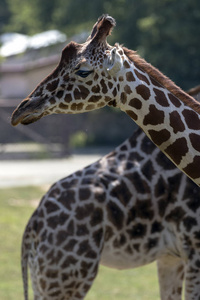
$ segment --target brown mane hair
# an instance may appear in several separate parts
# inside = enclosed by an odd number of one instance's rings
[[[200,114],[200,103],[186,93],[180,88],[171,80],[159,71],[159,70],[148,63],[136,53],[136,52],[125,47],[122,47],[126,56],[140,69],[145,72],[152,78],[157,82],[164,87],[176,97],[199,114]]]

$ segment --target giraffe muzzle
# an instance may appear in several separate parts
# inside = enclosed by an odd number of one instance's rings
[[[14,127],[15,126],[21,123],[21,124],[26,125],[30,124],[40,119],[44,114],[42,109],[43,105],[43,104],[40,97],[36,97],[32,99],[28,98],[24,99],[20,104],[15,110],[12,115],[11,119],[11,123]]]

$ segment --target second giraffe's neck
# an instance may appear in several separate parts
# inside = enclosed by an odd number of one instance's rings
[[[149,137],[171,160],[171,161],[197,184],[200,185],[200,107],[199,103],[180,89],[170,80],[156,69],[139,57],[132,51],[124,48],[125,57],[124,66],[125,70],[126,82],[124,82],[124,93],[122,92],[119,101],[119,107],[129,115],[143,130]]]

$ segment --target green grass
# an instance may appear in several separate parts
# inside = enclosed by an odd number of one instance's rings
[[[21,273],[20,262],[21,240],[24,229],[27,222],[34,209],[32,204],[35,199],[40,199],[43,192],[41,188],[37,187],[28,187],[24,188],[20,188],[2,189],[0,191],[0,299],[2,300],[23,299],[22,295],[23,291],[22,290]]]
[[[38,187],[22,187],[18,188],[0,189],[0,274],[0,300],[23,300],[20,261],[21,239],[25,226],[33,211],[36,200],[39,200],[44,193],[44,188]],[[95,281],[93,286],[87,295],[86,300],[96,300],[94,299],[104,300],[113,299],[130,300],[134,299],[141,300],[159,300],[159,295],[155,263],[150,265],[132,270],[121,271],[100,267],[99,273]]]

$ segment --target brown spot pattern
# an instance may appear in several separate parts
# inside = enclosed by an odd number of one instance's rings
[[[49,101],[52,105],[56,103],[56,102],[55,98],[51,97],[49,100]]]
[[[135,122],[138,118],[138,117],[134,112],[130,110],[126,110],[126,112]]]
[[[91,216],[90,225],[93,227],[101,223],[102,223],[103,219],[103,212],[101,208],[96,208],[93,212]]]
[[[149,88],[144,85],[139,85],[136,87],[136,91],[144,100],[148,100],[150,96],[150,92]]]
[[[76,111],[78,111],[82,110],[83,106],[83,103],[73,103],[71,106],[71,110]]]
[[[183,132],[185,130],[185,126],[181,119],[181,118],[178,112],[176,111],[174,111],[170,113],[170,125],[173,129],[174,133],[181,132]]]
[[[75,203],[75,193],[72,189],[71,191],[69,188],[67,192],[63,192],[59,198],[58,199],[58,200],[62,205],[68,209],[71,209],[71,204]]]
[[[131,228],[133,229],[127,230],[127,232],[129,235],[131,239],[141,238],[145,236],[146,235],[147,227],[147,226],[148,225],[139,223],[135,225]]]
[[[192,227],[197,225],[197,221],[191,217],[189,216],[188,216],[183,219],[183,223],[187,231],[187,232],[191,231]]]
[[[173,105],[177,107],[177,108],[181,106],[181,103],[179,99],[172,94],[170,93],[169,92],[168,96],[170,100],[173,104]]]
[[[138,98],[134,98],[130,100],[129,104],[132,108],[133,107],[137,109],[141,109],[142,108],[142,104],[141,100],[138,99]]]
[[[107,86],[106,85],[104,80],[102,78],[100,82],[102,89],[102,93],[106,94],[108,90]]]
[[[135,79],[132,72],[127,72],[126,75],[126,80],[130,82],[136,81],[135,80]]]
[[[75,88],[73,95],[74,95],[74,99],[76,100],[80,100],[81,98],[81,94],[78,88]]]
[[[129,63],[125,60],[123,64],[125,68],[130,68],[130,67]]]
[[[63,213],[59,214],[53,217],[49,217],[47,220],[47,222],[48,226],[52,228],[53,229],[55,229],[57,226],[62,225],[65,223],[68,218],[68,215]]]
[[[113,86],[113,83],[110,81],[109,80],[108,85],[108,86],[110,90]]]
[[[97,104],[97,107],[100,108],[105,106],[105,103],[103,102],[101,102]],[[114,101],[114,100],[113,99],[113,101]]]
[[[90,97],[88,101],[88,102],[92,102],[95,103],[99,101],[101,98],[102,100],[102,96],[96,96],[94,95]]]
[[[118,200],[125,206],[128,204],[132,196],[132,195],[129,190],[125,182],[125,181],[121,180],[123,181],[119,182],[115,187],[114,186],[110,193],[110,195]]]
[[[59,81],[59,79],[55,79],[57,80],[53,80],[52,82],[48,83],[46,89],[51,92],[55,91],[56,87],[57,88]]]
[[[189,129],[199,130],[200,128],[200,121],[199,117],[197,113],[191,110],[187,109],[186,109],[184,110],[183,111],[183,115],[187,124],[187,125]]]
[[[99,93],[100,91],[100,86],[98,85],[96,85],[92,87],[91,91],[94,93]]]
[[[189,135],[191,143],[194,149],[200,152],[200,135],[198,134],[192,133]]]
[[[152,209],[152,204],[150,200],[138,200],[136,203],[134,208],[136,213],[136,217],[144,219],[147,219],[152,220],[154,216],[154,213]]]
[[[140,79],[142,81],[143,81],[149,85],[150,85],[150,83],[146,76],[142,74],[136,70],[135,69],[135,73],[139,80]]]
[[[100,76],[96,73],[95,72],[94,78],[95,82],[99,77]]]
[[[90,93],[89,89],[88,89],[84,86],[83,85],[79,85],[78,88],[80,92],[82,100],[83,99],[85,99]]]
[[[195,179],[200,177],[200,156],[195,156],[192,163],[188,164],[187,167],[183,168],[183,171],[187,174],[192,178]]]
[[[127,96],[126,93],[122,92],[120,98],[122,103],[125,104],[127,100]]]
[[[142,180],[143,179],[139,176],[138,172],[133,172],[135,173],[132,173],[128,175],[126,175],[126,176],[134,186],[136,188],[137,192],[142,194],[146,193],[150,193],[150,189],[146,181]]]
[[[155,170],[153,164],[151,160],[148,160],[141,169],[143,174],[144,174],[147,179],[151,180],[154,174],[155,174]]]
[[[59,104],[59,108],[63,109],[65,109],[63,110],[68,109],[68,105],[61,103]]]
[[[86,204],[82,207],[83,206],[78,206],[76,209],[76,217],[78,220],[82,220],[87,217],[91,214],[94,208],[93,204]]]
[[[151,81],[153,85],[159,87],[163,87],[159,82],[152,77],[150,77]]]
[[[170,137],[170,132],[166,129],[164,129],[159,131],[153,130],[149,130],[148,132],[152,140],[156,145],[160,146],[162,143],[167,141]]]
[[[131,94],[132,92],[131,88],[127,85],[124,87],[124,91],[128,94]]]
[[[73,87],[73,85],[72,84],[68,84],[67,89],[67,91],[72,91]]]
[[[168,107],[169,105],[169,104],[164,92],[158,89],[154,88],[153,90],[155,94],[155,99],[157,102],[159,104],[164,107]]]
[[[64,91],[59,91],[56,93],[56,98],[57,96],[60,100],[61,99],[64,93]]]
[[[114,98],[115,96],[116,98],[117,92],[117,91],[116,87],[115,87],[112,92]]]
[[[91,194],[90,190],[87,188],[80,188],[79,191],[79,198],[81,201],[88,200]]]
[[[50,214],[52,212],[57,212],[55,211],[59,210],[59,206],[56,204],[50,201],[46,201],[45,205],[47,214]]]
[[[109,201],[107,205],[107,208],[108,218],[119,231],[122,228],[123,224],[124,216],[122,210],[118,207],[116,203],[112,201]]]
[[[90,80],[85,83],[90,86],[93,84],[92,80]]]
[[[186,213],[182,208],[183,207],[178,207],[174,208],[166,217],[166,219],[168,222],[172,222],[178,225],[176,226],[180,226],[179,225]]]
[[[64,101],[68,103],[70,103],[72,101],[72,97],[71,94],[66,94],[65,97]]]
[[[178,165],[179,165],[183,156],[185,156],[189,149],[188,150],[187,142],[185,138],[179,138],[173,143],[165,149],[165,153],[172,159],[172,161]]]
[[[155,105],[150,105],[149,108],[149,113],[144,117],[143,124],[146,125],[154,125],[163,124],[164,122],[164,112],[160,110],[157,109]]]
[[[88,105],[87,105],[85,109],[89,111],[95,109],[95,105],[94,104],[90,104]]]

